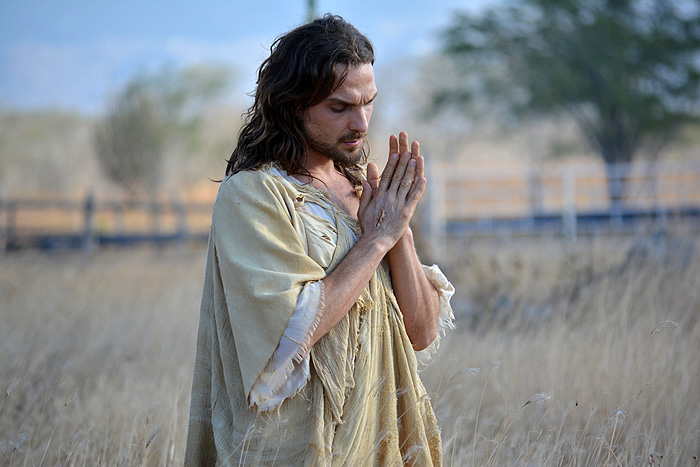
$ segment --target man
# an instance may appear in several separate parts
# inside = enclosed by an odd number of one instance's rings
[[[425,187],[424,164],[417,141],[409,145],[406,133],[390,137],[390,156],[382,175],[372,162],[362,171],[367,156],[363,149],[376,93],[373,70],[374,54],[370,41],[340,17],[328,15],[279,37],[259,70],[257,91],[222,183],[213,212],[196,354],[186,457],[186,465],[424,465],[441,465],[441,441],[433,410],[417,373],[416,351],[436,346],[439,333],[453,322],[449,299],[454,290],[437,268],[420,265],[408,224]]]

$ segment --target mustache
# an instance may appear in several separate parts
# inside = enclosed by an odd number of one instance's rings
[[[341,136],[340,139],[341,142],[352,141],[365,138],[368,134],[365,132],[351,132]]]

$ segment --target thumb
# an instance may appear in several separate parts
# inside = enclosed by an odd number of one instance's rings
[[[367,179],[371,185],[372,189],[377,189],[379,185],[380,177],[379,171],[376,164],[370,162],[367,166]]]
[[[368,205],[372,197],[372,189],[369,183],[365,180],[362,184],[363,189],[358,210],[358,219],[364,211]]]

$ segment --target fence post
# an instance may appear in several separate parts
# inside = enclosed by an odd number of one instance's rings
[[[112,234],[113,236],[116,235],[123,236],[126,232],[125,209],[125,200],[118,201],[114,201],[110,203],[111,208],[113,217],[113,224],[114,226]]]
[[[94,249],[96,241],[95,237],[94,226],[95,203],[93,193],[89,192],[85,200],[84,207],[84,224],[82,244],[82,248],[85,253],[91,253]]]
[[[10,210],[10,202],[0,199],[0,248],[2,248],[2,252],[8,251],[9,247],[9,230],[10,224],[9,220],[10,216],[9,214]]]
[[[529,217],[529,228],[533,230],[536,228],[536,219],[543,214],[543,197],[542,178],[540,172],[537,167],[531,167],[527,173],[527,180],[529,191],[530,214]]]
[[[161,219],[162,207],[159,200],[154,197],[151,200],[149,204],[148,204],[151,217],[151,231],[149,236],[153,239],[152,241],[157,244],[160,243],[161,225]]]
[[[653,160],[647,163],[644,176],[647,180],[647,184],[652,197],[652,206],[655,218],[655,223],[660,226],[665,226],[667,221],[666,210],[662,208],[659,191],[659,187],[662,182],[662,176],[661,171],[657,170],[657,161]]]
[[[7,233],[6,224],[7,224],[5,216],[3,216],[3,211],[7,209],[4,201],[1,197],[0,200],[0,249],[1,247],[0,254],[1,254],[7,251]]]
[[[576,179],[572,168],[567,168],[562,175],[562,192],[563,196],[562,217],[562,232],[565,240],[575,242],[577,233],[576,191]]]
[[[610,194],[611,198],[610,215],[611,224],[618,229],[621,229],[623,225],[623,214],[624,192],[627,173],[631,170],[630,164],[622,163],[614,163],[609,165],[609,171],[608,175],[610,179]]]
[[[17,213],[18,209],[16,200],[8,200],[6,203],[6,216],[5,239],[5,246],[4,244],[5,251],[8,251],[14,247],[17,240]]]
[[[428,242],[430,253],[436,260],[444,258],[444,250],[446,238],[445,192],[445,185],[446,181],[443,172],[437,168],[434,162],[429,157],[428,162],[428,172],[431,180],[427,195],[427,219],[428,225],[426,230],[428,233]]]
[[[176,234],[178,241],[182,241],[186,240],[188,236],[187,213],[181,197],[178,191],[174,190],[171,195],[171,200],[172,208],[177,218],[177,234]]]

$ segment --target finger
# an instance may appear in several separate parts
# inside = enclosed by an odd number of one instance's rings
[[[397,193],[399,192],[406,177],[407,169],[409,165],[409,161],[412,161],[410,154],[406,152],[401,155],[399,162],[394,172],[391,183],[390,190]],[[410,176],[409,185],[413,180],[413,171],[412,169]]]
[[[403,178],[399,183],[399,187],[397,192],[397,196],[399,200],[406,200],[410,190],[413,184],[416,167],[416,161],[411,158],[408,162]]]
[[[419,155],[415,160],[416,160],[416,165],[415,180],[419,179],[424,177],[425,164],[425,160],[424,157]]]
[[[413,141],[411,145],[411,153],[413,158],[416,159],[420,156],[420,145],[417,141]]]
[[[423,194],[427,183],[426,179],[423,177],[416,179],[408,195],[408,204],[414,208],[417,203]]]
[[[376,164],[370,162],[367,166],[367,180],[372,188],[372,190],[376,190],[378,188],[380,180],[380,176],[379,171]]]
[[[362,185],[363,189],[358,210],[357,217],[360,218],[367,207],[372,197],[372,188],[369,182],[364,181]]]
[[[388,190],[397,165],[399,161],[399,154],[395,153],[391,154],[383,171],[381,177],[378,188],[379,191],[384,191]]]
[[[409,151],[410,149],[408,141],[408,136],[406,132],[402,131],[399,135],[398,140],[399,138],[399,153],[402,154]]]
[[[389,155],[395,154],[399,153],[399,146],[398,137],[395,135],[391,135],[389,139]]]

